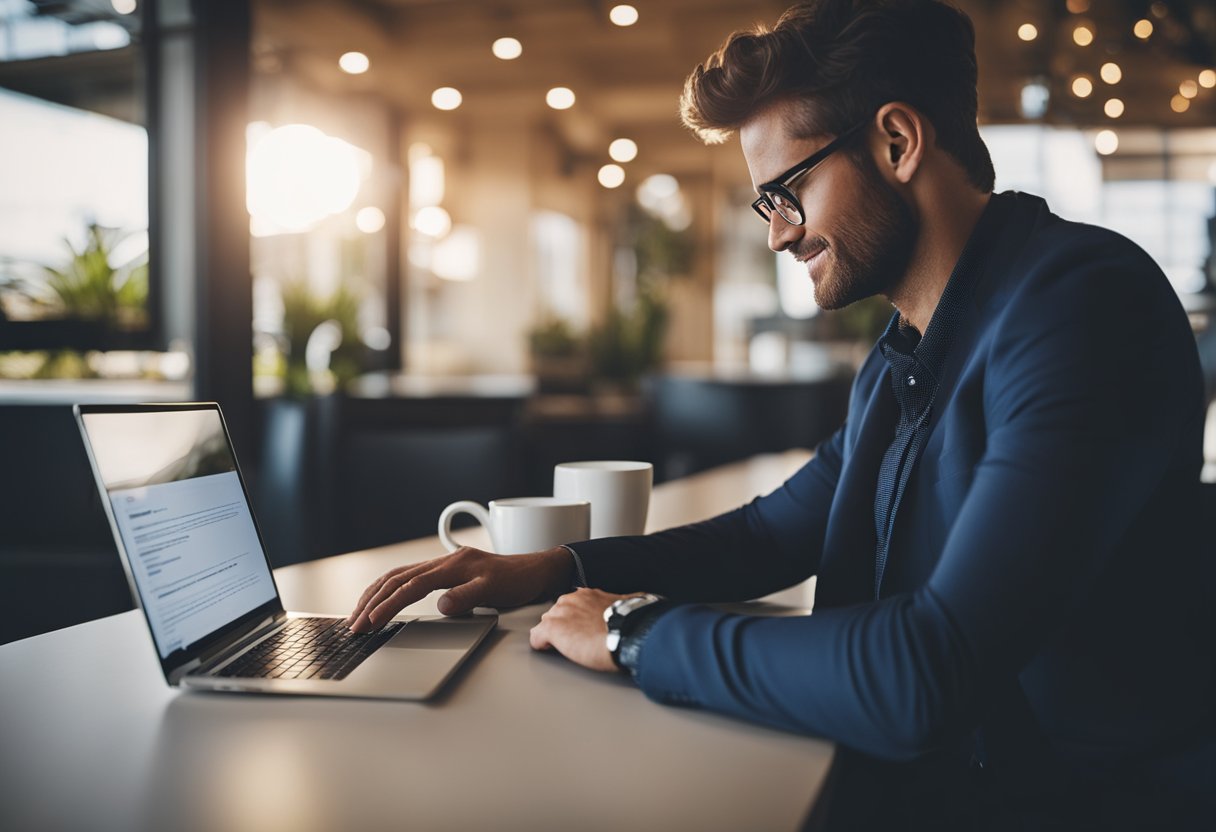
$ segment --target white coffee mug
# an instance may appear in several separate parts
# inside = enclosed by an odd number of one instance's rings
[[[524,497],[492,500],[487,508],[473,501],[460,501],[447,506],[440,515],[437,532],[443,544],[450,552],[462,547],[451,536],[451,520],[457,513],[468,513],[489,531],[492,551],[499,554],[515,554],[542,551],[559,545],[588,539],[590,535],[590,503],[585,500],[566,500],[553,497]]]
[[[588,500],[591,504],[591,538],[644,534],[653,482],[653,467],[651,463],[638,461],[584,461],[557,464],[554,473],[554,497],[566,500]]]

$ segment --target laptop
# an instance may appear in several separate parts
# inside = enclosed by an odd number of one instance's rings
[[[345,628],[343,617],[285,612],[221,412],[215,403],[142,405],[78,405],[73,408],[132,593],[144,614],[166,680],[171,686],[218,691],[420,700],[432,697],[495,626],[498,616],[396,618],[377,633],[355,635]]]

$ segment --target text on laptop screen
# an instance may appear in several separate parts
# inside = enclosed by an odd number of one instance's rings
[[[206,409],[156,412],[88,413],[82,416],[96,465],[107,491],[131,569],[162,660],[176,650],[186,648],[277,596],[218,411]]]

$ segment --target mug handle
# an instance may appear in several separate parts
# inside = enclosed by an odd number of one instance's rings
[[[460,513],[466,513],[474,517],[489,533],[490,527],[490,517],[487,509],[480,504],[472,501],[458,501],[447,506],[441,513],[438,523],[438,534],[447,551],[451,552],[463,547],[451,537],[451,521],[454,516]]]

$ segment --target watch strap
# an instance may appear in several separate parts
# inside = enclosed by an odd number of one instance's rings
[[[619,667],[628,671],[631,676],[636,676],[642,649],[647,637],[662,615],[673,607],[674,603],[668,600],[661,600],[643,607],[627,617],[622,627],[621,638],[613,658]]]

